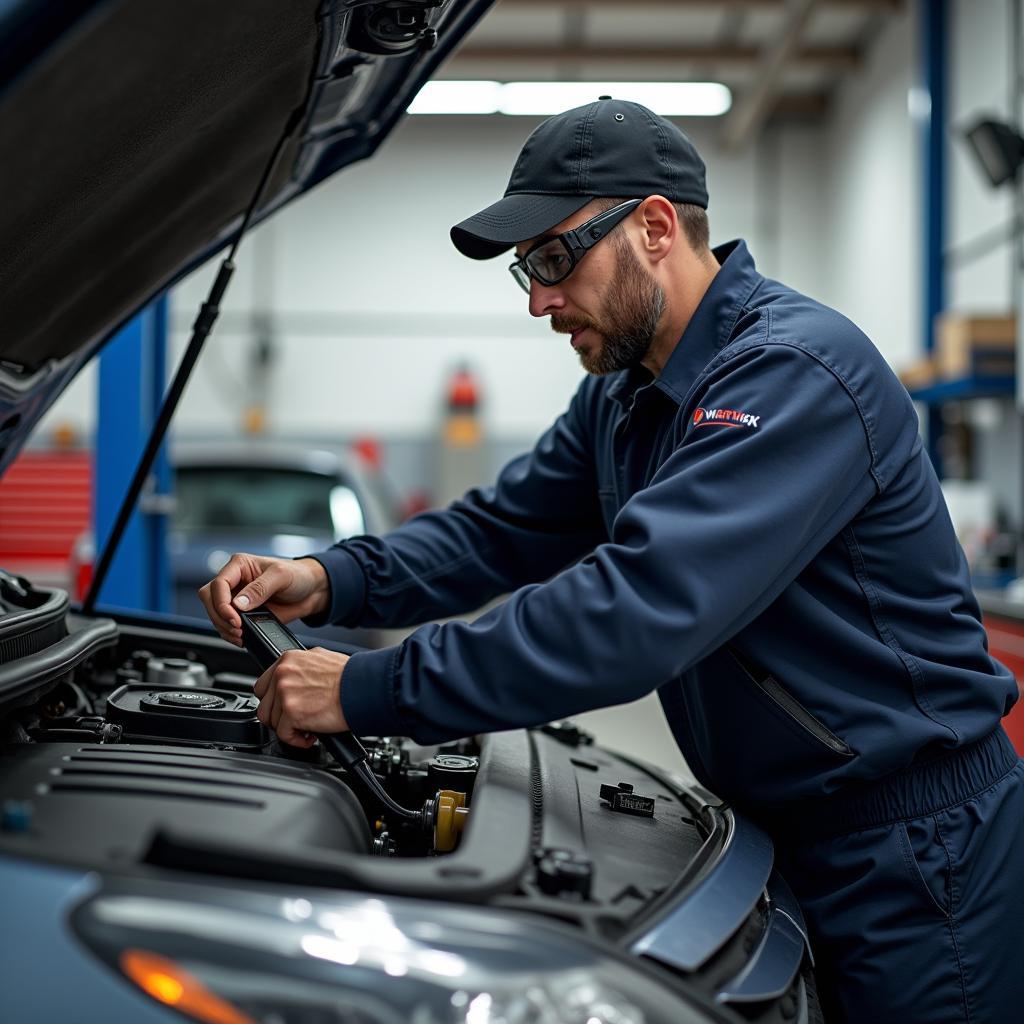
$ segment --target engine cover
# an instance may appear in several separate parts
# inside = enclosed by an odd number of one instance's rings
[[[229,836],[240,843],[294,855],[312,852],[310,847],[326,851],[369,852],[371,840],[368,825],[356,797],[342,781],[320,770],[272,757],[254,757],[236,752],[162,746],[46,743],[0,749],[0,803],[28,808],[15,828],[0,829],[0,850],[96,867],[142,861],[156,833],[165,829],[180,835]]]

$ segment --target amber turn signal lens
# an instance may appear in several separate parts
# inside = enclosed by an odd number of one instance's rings
[[[131,949],[122,952],[120,959],[121,968],[130,979],[151,997],[205,1024],[257,1024],[250,1017],[207,989],[201,982],[173,961],[146,951]]]

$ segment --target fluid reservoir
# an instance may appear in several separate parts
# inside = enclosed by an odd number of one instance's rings
[[[470,802],[473,787],[479,767],[478,757],[454,754],[438,754],[428,762],[428,778],[432,790],[451,790],[466,793],[467,803]]]

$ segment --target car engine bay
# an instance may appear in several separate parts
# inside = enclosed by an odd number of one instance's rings
[[[4,575],[0,589],[8,613],[0,619],[0,645],[21,655],[0,666],[0,792],[4,807],[0,849],[31,848],[35,855],[92,866],[143,864],[208,871],[274,878],[304,877],[316,865],[339,879],[353,873],[374,888],[426,894],[409,872],[408,861],[459,861],[446,874],[445,890],[496,896],[528,884],[540,897],[585,905],[610,882],[609,906],[638,908],[668,886],[679,870],[679,850],[696,851],[705,836],[694,815],[664,781],[593,745],[590,738],[567,723],[424,748],[401,737],[364,737],[370,769],[393,802],[420,813],[400,818],[319,744],[308,750],[283,745],[256,717],[255,674],[245,653],[203,633],[177,632],[69,613],[66,595]],[[614,854],[615,871],[584,855],[588,835]],[[482,846],[473,824],[494,814],[502,818]],[[408,862],[390,883],[371,873],[391,860]],[[638,885],[636,860],[643,848],[645,885]],[[460,837],[464,822],[472,837]]]
[[[422,747],[405,737],[363,737],[372,784],[337,762],[320,743],[307,750],[284,745],[256,719],[255,672],[248,653],[196,628],[154,626],[153,618],[88,616],[70,611],[67,594],[0,572],[0,854],[146,883],[188,878],[204,886],[260,883],[470,904],[545,916],[605,943],[631,948],[711,996],[748,972],[747,961],[780,919],[769,887],[770,845],[761,875],[744,870],[742,885],[722,882],[734,909],[708,928],[693,894],[712,889],[738,826],[709,793],[646,765],[602,748],[570,722]],[[689,900],[703,948],[696,960],[679,955],[650,937]],[[801,975],[787,974],[786,988],[742,1005],[747,1020],[788,1020],[802,998]],[[804,941],[794,932],[796,960]]]

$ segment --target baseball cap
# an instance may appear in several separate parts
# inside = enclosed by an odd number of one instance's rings
[[[640,104],[604,96],[594,102],[548,118],[527,139],[517,159],[503,198],[450,229],[452,241],[461,253],[475,259],[488,259],[499,255],[517,243],[541,235],[597,197],[640,198],[659,193],[673,202],[708,207],[704,165],[690,139],[678,127]]]

